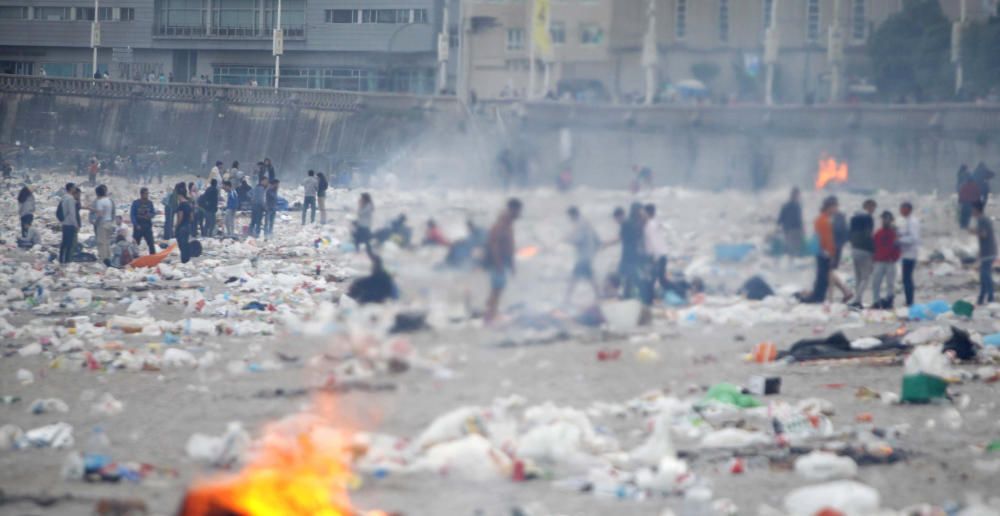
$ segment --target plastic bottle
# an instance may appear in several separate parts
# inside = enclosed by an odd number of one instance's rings
[[[67,480],[79,480],[83,478],[85,473],[85,469],[83,456],[78,452],[71,452],[66,458],[61,469],[61,476]]]
[[[698,485],[687,490],[685,494],[681,512],[681,516],[710,516],[713,514],[712,505],[712,493],[711,489],[703,485]]]
[[[107,454],[113,449],[109,438],[101,426],[95,426],[87,440],[86,445],[85,452],[89,454]]]

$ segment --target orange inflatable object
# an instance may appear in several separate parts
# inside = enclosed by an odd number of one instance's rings
[[[168,257],[177,247],[177,243],[172,243],[169,247],[155,254],[139,257],[130,262],[129,266],[134,268],[149,267],[155,267]]]

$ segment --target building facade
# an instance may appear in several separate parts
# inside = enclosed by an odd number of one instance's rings
[[[98,53],[98,70],[114,79],[187,81],[204,77],[214,83],[263,86],[274,84],[275,60],[272,54],[272,30],[276,27],[278,0],[100,0],[98,13],[101,37]],[[280,69],[281,87],[322,88],[352,91],[375,91],[433,93],[437,66],[437,34],[440,30],[443,0],[280,0],[284,47]],[[92,77],[91,24],[95,17],[93,1],[79,0],[0,0],[0,72],[70,77]]]
[[[831,71],[827,54],[829,28],[838,20],[844,43],[846,94],[867,92],[863,69],[864,46],[873,29],[902,8],[903,0],[654,0],[658,62],[655,67],[658,96],[677,94],[669,85],[702,83],[707,89],[706,94],[718,99],[751,101],[762,99],[765,33],[772,22],[777,22],[778,48],[774,93],[778,102],[822,101],[829,95]],[[538,86],[535,94],[576,92],[576,96],[607,96],[620,101],[642,98],[645,88],[645,70],[641,63],[644,37],[649,23],[649,0],[551,0],[550,36],[555,44],[548,89]],[[520,97],[527,95],[530,0],[469,0],[464,3],[467,48],[463,51],[469,88],[481,98]],[[984,18],[995,11],[995,0],[965,0],[968,19]],[[946,16],[958,19],[962,0],[940,0]]]

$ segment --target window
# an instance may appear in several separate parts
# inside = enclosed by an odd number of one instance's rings
[[[67,7],[36,7],[34,10],[34,20],[55,21],[66,21],[71,20],[71,8]]]
[[[523,28],[510,28],[507,30],[506,49],[510,51],[520,50],[524,48],[525,32]]]
[[[76,71],[77,67],[76,63],[45,63],[40,66],[47,77],[76,77]]]
[[[0,19],[15,20],[17,19],[24,20],[28,18],[28,7],[10,6],[0,6]]]
[[[807,7],[807,40],[813,42],[818,41],[820,34],[820,11],[819,0],[808,0]]]
[[[866,6],[864,0],[852,0],[851,19],[851,31],[852,39],[857,40],[864,40],[866,36],[867,23],[866,18]]]
[[[583,45],[598,45],[602,43],[604,39],[604,30],[597,24],[584,23],[580,25],[580,43]]]
[[[566,40],[566,32],[565,23],[560,21],[551,21],[549,29],[552,43],[558,45],[565,44]]]
[[[449,47],[453,49],[458,48],[459,44],[458,28],[453,26],[449,28],[448,34],[449,38]]]
[[[94,21],[94,8],[76,7],[75,20]],[[101,7],[99,10],[99,21],[109,21],[113,20],[113,8],[109,7]]]
[[[120,8],[119,21],[134,21],[135,17],[135,12],[134,8]]]
[[[17,61],[12,61],[0,60],[0,73],[8,74],[27,75],[33,75],[33,62]]]
[[[687,0],[677,0],[675,16],[675,35],[676,39],[684,39],[686,35]]]
[[[766,31],[766,29],[770,28],[773,15],[773,0],[763,0],[762,15],[763,13],[763,27]]]
[[[725,43],[729,41],[730,23],[730,9],[729,0],[719,0],[719,41]]]
[[[350,15],[353,21],[333,21],[333,23],[367,23],[390,24],[409,24],[414,23],[427,24],[429,19],[427,9],[363,9]],[[330,10],[327,16],[328,20],[334,16],[340,16],[346,20],[348,10]],[[360,12],[360,19],[357,13]]]
[[[350,9],[329,9],[325,11],[325,21],[328,23],[358,23],[358,10]]]

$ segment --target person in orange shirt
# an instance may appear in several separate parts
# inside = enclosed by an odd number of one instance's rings
[[[838,200],[832,196],[824,199],[820,213],[814,221],[814,229],[820,244],[816,257],[817,264],[816,275],[812,292],[799,297],[803,303],[823,303],[826,299],[832,272],[831,264],[837,250],[833,229],[833,218],[838,209]]]

